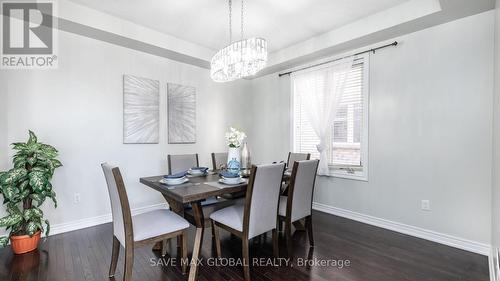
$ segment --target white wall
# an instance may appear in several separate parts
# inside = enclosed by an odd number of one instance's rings
[[[365,182],[335,178],[319,178],[314,199],[319,203],[471,240],[489,244],[491,227],[492,100],[493,82],[493,12],[488,12],[396,38],[401,43],[398,47],[382,50],[371,56],[370,67],[370,92],[369,181]],[[285,159],[290,144],[289,129],[289,81],[272,74],[252,81],[252,96],[260,99],[254,102],[255,126],[251,132],[255,162],[266,162]],[[421,199],[431,200],[432,211],[426,212],[420,210]]]
[[[56,171],[53,183],[60,206],[56,210],[48,203],[44,209],[52,225],[108,214],[110,210],[107,190],[100,165],[104,160],[119,164],[124,176],[132,208],[140,207],[165,202],[161,195],[139,183],[139,177],[163,174],[167,171],[166,154],[199,153],[201,165],[211,165],[210,152],[225,151],[224,134],[229,125],[243,127],[244,94],[246,81],[224,84],[218,84],[211,81],[208,70],[184,64],[64,32],[59,33],[59,68],[55,70],[0,70],[0,82],[2,93],[1,109],[0,163],[5,163],[13,153],[5,154],[3,136],[7,132],[7,142],[26,141],[29,128],[37,133],[40,141],[53,145],[60,151],[60,158],[65,166]],[[122,144],[123,73],[160,80],[161,100],[160,143],[143,145]],[[197,144],[171,145],[167,143],[166,82],[195,86],[197,91]],[[81,204],[73,204],[74,192],[81,193]],[[9,129],[5,129],[6,116]]]
[[[8,165],[6,154],[7,152],[7,142],[8,144],[7,137],[7,115],[8,117],[7,110],[7,95],[5,91],[0,91],[0,170],[6,169]]]
[[[493,127],[494,131],[493,154],[493,174],[492,197],[492,241],[494,253],[500,253],[500,0],[497,0],[495,14],[496,14],[495,33],[495,87],[494,102],[493,106],[494,114]],[[496,259],[497,265],[498,269],[498,259]]]

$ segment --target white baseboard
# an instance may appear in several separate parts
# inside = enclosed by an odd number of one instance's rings
[[[482,243],[429,230],[401,223],[375,217],[327,205],[315,202],[313,204],[313,209],[323,212],[346,218],[368,224],[405,234],[457,248],[483,255],[490,256],[491,252],[491,246],[487,244]]]
[[[102,224],[112,222],[112,216],[110,212],[109,214],[88,218],[72,221],[64,223],[51,225],[50,235],[53,235],[67,232],[77,230],[94,226]],[[135,215],[154,210],[168,207],[166,203],[157,204],[143,207],[136,208],[131,210],[133,216]]]
[[[492,247],[491,252],[489,256],[489,263],[490,281],[500,281],[500,254],[500,248]]]

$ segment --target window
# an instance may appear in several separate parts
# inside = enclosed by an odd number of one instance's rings
[[[340,177],[366,180],[368,169],[367,165],[368,161],[368,80],[368,55],[355,58],[353,66],[348,75],[346,82],[346,86],[337,111],[336,117],[331,127],[329,134],[328,163],[330,167],[331,175]],[[319,154],[316,148],[319,140],[308,120],[300,95],[293,93],[292,100],[292,144],[294,152],[311,153],[311,158],[319,158]]]

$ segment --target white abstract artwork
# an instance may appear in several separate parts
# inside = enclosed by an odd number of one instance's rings
[[[123,120],[124,124],[123,141],[126,144],[142,144],[159,143],[159,81],[128,75],[124,75],[123,82],[123,90],[124,94],[123,99],[124,116]]]
[[[168,142],[171,144],[194,143],[196,142],[196,90],[194,87],[169,83],[167,85],[168,107]]]

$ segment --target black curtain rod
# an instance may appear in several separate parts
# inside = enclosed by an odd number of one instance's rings
[[[381,46],[364,51],[357,53],[356,54],[340,58],[324,62],[309,66],[301,68],[287,72],[279,74],[279,77],[286,75],[289,75],[294,72],[300,71],[319,66],[333,62],[341,60],[346,58],[363,54],[371,52],[375,53],[378,50],[389,47],[398,45],[398,41],[393,42],[393,43]]]

